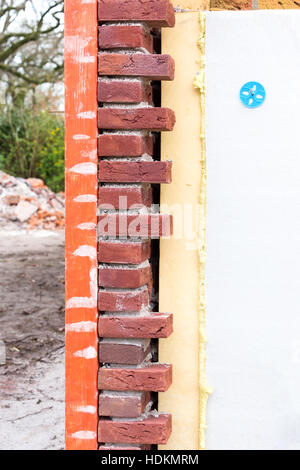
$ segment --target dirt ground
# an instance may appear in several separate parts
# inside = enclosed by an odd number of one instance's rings
[[[0,449],[64,449],[64,270],[64,232],[44,231],[31,232],[8,230],[0,230],[0,293],[1,297],[0,314]]]

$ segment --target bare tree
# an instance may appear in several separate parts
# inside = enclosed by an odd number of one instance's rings
[[[0,0],[0,81],[5,82],[7,89],[20,92],[21,88],[28,89],[46,83],[54,83],[60,79],[63,73],[63,53],[62,49],[63,29],[63,16],[64,0]]]

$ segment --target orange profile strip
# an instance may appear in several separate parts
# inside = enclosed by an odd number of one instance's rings
[[[66,154],[66,398],[66,448],[70,450],[97,450],[97,372],[98,368],[97,345],[97,251],[96,223],[97,187],[97,0],[65,0],[65,114],[66,130],[65,134]]]

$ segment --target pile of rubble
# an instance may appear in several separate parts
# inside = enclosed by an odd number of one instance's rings
[[[60,193],[56,194],[49,189],[41,179],[33,178],[25,179],[12,176],[0,171],[0,226],[4,228],[12,224],[15,228],[34,229],[44,229],[51,230],[64,228],[65,222],[65,202],[64,193]]]

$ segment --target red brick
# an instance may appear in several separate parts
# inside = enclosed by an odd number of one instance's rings
[[[99,45],[100,49],[129,48],[145,48],[148,52],[153,53],[153,38],[149,32],[144,29],[142,25],[104,25],[99,28]]]
[[[103,263],[130,264],[139,264],[143,262],[149,258],[151,254],[151,246],[150,241],[134,242],[117,242],[107,241],[101,240],[98,245],[98,261]]]
[[[127,445],[115,444],[112,444],[108,445],[103,445],[99,446],[99,450],[108,450],[113,451],[122,450],[120,451],[133,450],[139,451],[142,450],[148,450],[152,447],[149,445]]]
[[[131,81],[123,80],[99,80],[98,83],[98,101],[105,103],[136,103],[145,102],[152,106],[152,88],[150,84],[145,84],[140,80]]]
[[[113,134],[109,133],[100,135],[98,139],[98,155],[102,157],[108,156],[109,157],[137,157],[141,156],[146,153],[152,157],[153,151],[153,140],[152,136],[142,137],[144,136],[129,134]]]
[[[130,340],[126,339],[126,341],[120,342],[120,339],[106,339],[99,342],[99,360],[101,363],[112,364],[122,364],[139,365],[144,361],[151,351],[150,344],[144,341],[148,340],[131,340],[132,342],[130,344]]]
[[[104,419],[99,421],[98,430],[98,436],[99,442],[124,443],[155,444],[166,444],[171,434],[172,426],[171,414],[160,414],[158,417],[150,416],[141,420],[133,421],[120,420],[116,421]]]
[[[98,108],[98,127],[101,129],[124,130],[140,130],[163,131],[172,131],[175,123],[175,114],[171,109],[167,108],[144,107],[142,108],[136,108],[132,109],[124,108]]]
[[[172,382],[172,366],[168,364],[151,363],[151,365],[140,368],[133,368],[101,367],[98,374],[98,388],[103,390],[128,391],[147,391],[162,392],[167,390],[170,386]]]
[[[137,267],[133,269],[121,269],[117,267],[101,266],[100,264],[99,271],[99,286],[104,287],[111,287],[115,288],[120,287],[125,288],[134,288],[141,287],[149,283],[152,277],[152,274],[150,265],[143,267]]]
[[[15,194],[17,195],[10,194],[5,196],[5,203],[8,205],[17,205],[20,201],[20,195]]]
[[[172,162],[168,161],[163,162],[155,161],[143,161],[133,162],[109,161],[103,160],[99,162],[99,180],[102,182],[108,182],[112,183],[116,182],[139,183],[171,183],[172,179],[171,176]]]
[[[152,203],[152,189],[150,185],[130,186],[131,185],[121,186],[110,186],[99,186],[99,190],[98,195],[99,199],[98,201],[99,209],[104,209],[105,208],[118,210],[121,206],[122,209],[127,209],[140,208],[144,206],[150,207]]]
[[[98,294],[98,309],[101,311],[106,311],[110,312],[114,311],[118,312],[129,311],[138,311],[142,309],[142,307],[147,306],[149,302],[149,297],[148,290],[145,286],[141,288],[137,289],[117,291],[118,290],[111,291],[105,290],[107,291],[101,290]]]
[[[137,215],[123,214],[108,213],[102,214],[98,217],[98,234],[100,235],[114,237],[145,237],[154,238],[171,236],[173,232],[173,219],[171,215],[165,214],[135,214]]]
[[[174,60],[169,55],[163,54],[144,54],[140,53],[128,54],[106,53],[100,53],[98,56],[98,71],[100,76],[111,76],[144,77],[150,80],[173,80],[174,78],[175,67]]]
[[[151,313],[151,315],[139,316],[134,316],[130,315],[126,316],[115,316],[101,315],[98,320],[98,332],[100,337],[117,338],[166,338],[170,336],[173,330],[173,315],[168,313],[164,314],[158,313]]]
[[[118,392],[118,394],[113,394],[109,392],[102,392],[99,396],[99,416],[105,416],[125,418],[135,418],[140,416],[144,411],[149,402],[151,397],[149,392]]]
[[[146,22],[152,26],[159,27],[164,26],[173,27],[175,23],[174,9],[172,3],[168,0],[155,0],[157,1],[149,0],[127,0],[121,3],[120,0],[99,0],[98,17],[100,21],[116,21],[120,22],[125,21],[137,21]]]

